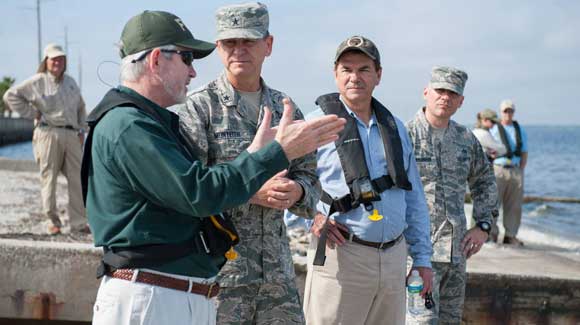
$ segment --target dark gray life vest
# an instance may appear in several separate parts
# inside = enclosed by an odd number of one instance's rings
[[[515,150],[512,150],[507,137],[507,133],[504,127],[501,123],[497,123],[498,131],[500,138],[502,142],[506,148],[506,154],[500,157],[506,157],[510,159],[514,156],[521,157],[521,153],[523,142],[522,143],[521,130],[518,121],[512,121],[515,130],[516,146]]]
[[[347,123],[335,143],[336,148],[350,193],[340,198],[332,198],[327,192],[323,191],[321,200],[330,205],[327,221],[323,228],[318,244],[314,265],[324,265],[325,255],[324,257],[329,217],[336,212],[345,213],[363,204],[369,212],[373,209],[372,202],[382,200],[379,194],[395,186],[408,191],[412,191],[412,186],[408,179],[404,166],[403,150],[395,119],[388,109],[377,100],[372,97],[371,106],[376,118],[383,144],[387,164],[388,174],[371,180],[365,157],[364,150],[358,130],[356,119],[349,114],[340,99],[338,93],[331,93],[320,97],[315,101],[325,114],[334,114],[346,119]]]

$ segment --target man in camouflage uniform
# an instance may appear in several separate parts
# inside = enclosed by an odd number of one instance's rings
[[[262,187],[249,203],[229,211],[232,215],[241,240],[236,249],[239,254],[237,259],[228,261],[221,271],[218,280],[222,288],[218,297],[218,324],[255,324],[304,323],[298,292],[294,282],[293,265],[282,212],[287,209],[300,216],[313,218],[321,192],[316,173],[316,156],[312,154],[291,162],[289,169],[275,176]],[[209,165],[233,160],[250,144],[266,107],[272,111],[272,124],[277,126],[282,115],[285,94],[268,87],[260,77],[263,61],[272,51],[273,38],[268,31],[269,20],[266,6],[258,2],[219,8],[216,13],[218,34],[216,39],[218,52],[225,68],[224,73],[216,80],[190,94],[185,107],[177,108],[181,121],[181,127],[199,151],[198,156]],[[295,119],[303,119],[302,113],[296,108]]]
[[[466,277],[466,259],[478,252],[488,236],[497,198],[497,189],[493,171],[477,139],[467,128],[454,122],[451,117],[463,103],[463,91],[467,77],[466,73],[457,69],[446,67],[433,67],[430,84],[423,91],[426,104],[407,125],[408,130],[413,143],[416,159],[430,212],[431,222],[431,239],[433,246],[432,264],[435,275],[433,283],[433,298],[436,308],[426,309],[419,316],[407,315],[407,323],[416,324],[460,324],[461,320],[465,293]],[[474,206],[473,216],[478,224],[467,231],[464,211],[464,200],[467,182],[473,198]]]

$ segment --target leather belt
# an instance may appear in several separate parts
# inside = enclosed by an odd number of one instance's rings
[[[403,237],[402,233],[397,238],[391,241],[385,242],[372,242],[363,240],[351,233],[345,231],[341,229],[338,229],[341,234],[348,240],[355,243],[374,248],[381,249],[385,250],[393,246],[399,242]]]
[[[50,125],[44,122],[40,122],[39,126],[47,127],[62,128],[71,130],[75,130],[76,129],[72,126],[71,125],[59,126]]]
[[[204,296],[208,298],[212,298],[218,295],[220,288],[219,284],[216,282],[209,284],[202,284],[158,274],[142,271],[138,271],[135,282],[142,283],[187,292]],[[117,269],[117,270],[107,273],[108,276],[129,281],[133,281],[134,270],[130,269]]]

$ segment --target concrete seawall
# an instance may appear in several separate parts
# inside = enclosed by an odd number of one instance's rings
[[[14,161],[0,158],[0,266],[0,318],[11,319],[44,319],[78,321],[90,321],[99,281],[94,276],[101,254],[100,250],[92,247],[90,236],[79,238],[69,234],[50,236],[44,235],[43,218],[40,212],[38,170],[33,161]],[[463,324],[580,324],[580,252],[550,251],[528,248],[516,248],[486,243],[481,251],[467,262],[468,277]],[[294,260],[297,282],[302,294],[306,272],[305,257],[296,255]],[[57,202],[59,212],[63,215],[66,204],[66,191],[64,179],[59,179]]]
[[[0,118],[0,146],[24,141],[28,141],[32,139],[33,127],[33,121],[28,119],[16,118]]]

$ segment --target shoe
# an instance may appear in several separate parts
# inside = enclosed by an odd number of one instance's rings
[[[52,236],[57,235],[61,233],[61,228],[59,226],[53,225],[49,225],[47,231],[48,234]]]
[[[84,234],[91,234],[91,231],[88,225],[86,224],[79,226],[71,229],[71,233]]]
[[[504,237],[503,244],[518,246],[524,246],[524,243],[518,239],[514,237],[506,237],[508,236]]]

